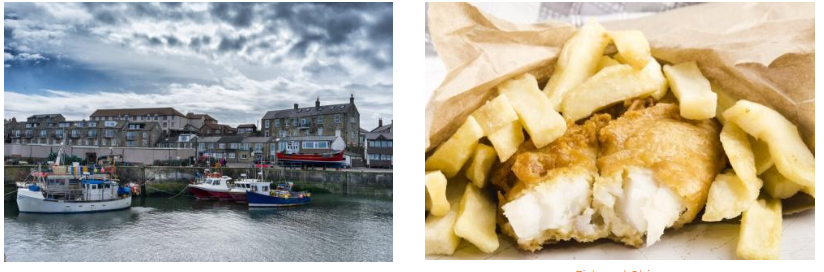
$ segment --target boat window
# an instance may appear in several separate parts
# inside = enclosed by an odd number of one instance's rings
[[[264,192],[268,191],[268,186],[263,186],[263,192]]]
[[[97,185],[96,184],[92,184],[91,187],[91,189],[97,189]]]

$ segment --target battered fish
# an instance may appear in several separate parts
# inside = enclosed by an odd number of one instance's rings
[[[597,133],[610,119],[609,114],[595,115],[582,125],[568,124],[567,132],[551,144],[536,150],[530,140],[522,145],[513,157],[501,164],[493,173],[490,181],[499,188],[499,225],[504,234],[514,238],[522,249],[534,251],[541,249],[544,244],[573,239],[580,242],[590,242],[607,236],[608,232],[592,205],[592,186],[598,173],[596,162],[599,150]]]
[[[678,228],[691,221],[705,204],[711,183],[724,165],[724,156],[719,137],[719,125],[711,119],[697,121],[681,118],[677,104],[659,103],[650,107],[629,111],[599,131],[600,153],[597,164],[601,174],[595,181],[593,205],[604,220],[611,239],[636,247],[642,246],[645,234],[647,247],[660,239],[664,229],[671,227]]]
[[[546,147],[537,149],[527,140],[510,159],[496,166],[490,180],[498,188],[499,208],[498,222],[503,234],[514,238],[521,249],[533,251],[540,250],[544,245],[569,240],[587,243],[604,237],[639,248],[646,241],[647,245],[654,244],[668,227],[678,227],[693,220],[697,213],[705,204],[710,184],[724,165],[718,124],[713,120],[695,121],[681,118],[678,105],[647,100],[634,100],[621,107],[611,109],[610,114],[622,116],[614,120],[607,114],[596,114],[579,126],[569,122],[566,134]]]

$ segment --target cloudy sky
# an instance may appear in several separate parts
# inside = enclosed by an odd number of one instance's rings
[[[376,3],[354,4],[262,3],[4,3],[4,118],[22,118],[39,113],[61,113],[71,120],[87,118],[97,108],[146,107],[174,107],[182,112],[208,113],[224,124],[255,123],[269,110],[292,108],[293,102],[309,107],[319,95],[322,104],[347,103],[352,93],[361,115],[361,126],[366,129],[375,128],[379,116],[391,121],[393,80],[392,67],[392,4]]]

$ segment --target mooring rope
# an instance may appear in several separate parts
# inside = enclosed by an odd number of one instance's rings
[[[5,194],[4,193],[4,197],[6,195],[9,195],[18,191],[16,190]]]
[[[170,199],[174,198],[182,194],[188,187],[189,186],[187,186],[183,188],[178,194],[174,196],[169,198]]]

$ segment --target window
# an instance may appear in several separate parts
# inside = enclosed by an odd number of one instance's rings
[[[230,143],[230,149],[238,149],[238,144],[236,143]]]
[[[133,116],[131,117],[133,121],[136,121],[137,120],[137,116]]]
[[[96,127],[97,125],[97,123],[95,122],[89,122],[88,125],[88,127]]]
[[[209,143],[208,146],[209,149],[214,149],[214,143]]]
[[[323,124],[323,117],[321,116],[317,118],[317,124]]]
[[[318,128],[317,134],[318,136],[322,136],[323,134],[323,128]]]
[[[98,145],[98,140],[97,139],[93,139],[93,145],[96,146]]]
[[[168,116],[164,115],[162,118],[162,120],[168,120]]]
[[[355,133],[350,131],[349,134],[349,139],[353,139],[355,138],[354,134]]]
[[[328,142],[324,141],[320,141],[322,142],[317,142],[317,148],[324,149],[328,148]]]
[[[106,121],[104,125],[106,126],[104,127],[115,127],[117,122],[115,121]]]
[[[224,143],[220,143],[218,148],[221,149],[225,149],[225,144]]]
[[[247,154],[243,153],[242,155],[241,153],[241,159],[247,159]]]
[[[233,159],[235,158],[235,153],[228,153],[228,158]]]
[[[314,149],[315,147],[315,142],[305,141],[302,144],[302,148],[305,149]]]
[[[290,125],[289,126],[289,121],[288,120],[284,120],[284,125],[285,127],[289,127]]]
[[[279,127],[280,125],[280,119],[275,119],[274,121],[274,125],[275,127]]]
[[[148,142],[147,138],[143,138],[142,141],[142,145],[143,147],[147,147],[148,146]]]
[[[242,143],[242,150],[248,150],[246,151],[250,150],[250,146],[252,146],[248,143],[244,143],[243,145]]]
[[[102,146],[106,146],[107,144],[107,139],[102,139]]]
[[[70,127],[70,123],[59,123],[59,127],[64,128]]]
[[[73,129],[71,133],[71,136],[74,137],[79,137],[80,135],[80,131],[76,129]]]
[[[174,116],[171,116],[171,120],[175,120],[176,116],[172,115]]]
[[[263,144],[261,143],[257,143],[255,146],[255,151],[262,151]]]
[[[286,137],[287,135],[286,131],[280,131],[280,137]]]
[[[267,129],[265,132],[264,130],[264,135],[265,137],[269,137],[269,132]]]
[[[292,125],[293,127],[297,127],[298,126],[297,122],[298,122],[296,118],[294,119],[292,119]]]
[[[309,126],[309,121],[308,123],[307,119],[303,118],[302,120],[301,118],[301,125],[302,127],[306,127]]]
[[[47,137],[47,130],[40,130],[40,137],[43,138]]]
[[[107,129],[105,132],[105,136],[108,137],[113,137],[114,135],[114,130],[110,129]]]
[[[148,136],[147,132],[142,132],[142,137],[145,138],[143,139],[148,138]]]
[[[136,137],[136,133],[131,131],[126,133],[126,138],[129,140],[134,140]]]
[[[336,124],[341,122],[341,116],[339,115],[335,115],[335,121],[334,121]]]
[[[127,141],[126,146],[132,147],[133,145],[134,147],[134,141]]]
[[[129,124],[128,129],[140,129],[140,124]]]
[[[63,135],[63,130],[57,130],[56,132],[55,130],[55,135],[58,137],[62,137]],[[18,138],[20,133],[20,132],[18,129],[17,134]]]
[[[264,185],[263,187],[262,185],[262,190],[263,192],[267,192],[269,190],[269,186]]]
[[[76,124],[75,122],[75,127],[83,127],[84,125],[84,123],[82,122],[77,122]]]
[[[116,139],[112,139],[114,140],[111,140],[111,146],[117,146],[118,142]]]
[[[355,123],[355,118],[354,117],[350,117],[350,123]]]
[[[264,120],[264,128],[267,128],[268,129],[270,124],[270,120]]]

